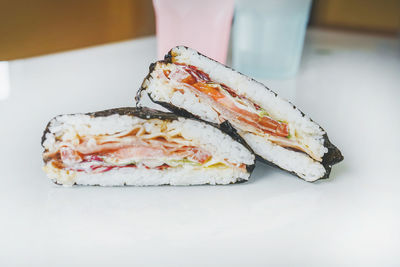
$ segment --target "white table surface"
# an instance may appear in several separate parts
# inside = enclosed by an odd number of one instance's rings
[[[289,81],[270,81],[265,83],[293,102],[328,131],[331,141],[342,150],[345,160],[333,168],[330,179],[310,184],[284,172],[259,163],[248,183],[228,186],[160,187],[126,187],[112,188],[90,187],[59,187],[50,182],[41,169],[42,165],[40,139],[47,122],[56,114],[92,111],[134,104],[134,95],[156,54],[156,43],[153,37],[11,62],[9,67],[11,88],[9,97],[0,101],[0,266],[24,265],[29,266],[71,266],[75,265],[120,266],[147,265],[170,266],[263,266],[267,265],[312,266],[365,265],[392,266],[400,264],[400,54],[399,39],[312,30],[308,34],[300,71],[296,79]]]

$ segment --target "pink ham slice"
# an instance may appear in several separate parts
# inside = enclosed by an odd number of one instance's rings
[[[141,158],[144,159],[155,159],[164,157],[187,158],[199,163],[203,163],[209,160],[211,156],[208,152],[203,149],[197,147],[185,145],[169,141],[161,137],[157,137],[153,139],[144,139],[134,136],[117,137],[113,141],[105,142],[101,142],[102,136],[97,136],[94,141],[87,138],[81,138],[81,143],[76,147],[65,146],[60,148],[60,157],[62,162],[67,165],[82,162],[83,160],[88,161],[99,161],[99,156],[104,156],[117,159]],[[52,155],[46,155],[50,158],[55,157],[56,152]]]

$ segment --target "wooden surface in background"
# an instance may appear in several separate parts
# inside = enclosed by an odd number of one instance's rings
[[[112,42],[154,34],[155,30],[154,13],[151,0],[0,0],[0,60],[8,60],[34,56]],[[311,22],[312,25],[344,28],[348,29],[363,30],[395,34],[400,32],[400,0],[314,0]]]
[[[311,19],[311,24],[318,26],[326,26],[358,30],[362,30],[394,34],[398,34],[400,31],[400,0],[314,0],[313,9]]]
[[[111,42],[154,34],[154,14],[151,0],[0,0],[0,60],[8,60],[34,56]]]

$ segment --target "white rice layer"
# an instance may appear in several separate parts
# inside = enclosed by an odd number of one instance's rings
[[[130,168],[114,169],[104,173],[93,174],[87,173],[62,170],[57,169],[48,164],[44,168],[47,173],[48,177],[59,184],[66,185],[89,185],[112,186],[121,186],[125,185],[140,186],[173,185],[190,185],[209,184],[213,185],[220,184],[228,184],[237,182],[239,180],[248,180],[250,174],[237,168],[221,168],[197,169],[189,167],[177,168],[171,168],[163,170],[139,168]]]
[[[263,158],[271,162],[288,171],[295,173],[302,178],[307,181],[314,181],[319,179],[325,175],[326,171],[323,165],[317,161],[315,161],[308,156],[304,153],[294,151],[286,149],[278,145],[276,145],[262,137],[257,135],[252,134],[247,132],[242,135],[246,142],[253,148],[254,152]]]

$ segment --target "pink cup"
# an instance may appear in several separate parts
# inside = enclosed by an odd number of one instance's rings
[[[190,47],[222,63],[226,63],[227,54],[231,25],[234,7],[234,0],[160,0],[153,0],[156,17],[156,25],[158,52],[158,58],[162,59],[167,52],[173,47],[178,45],[182,45]]]

